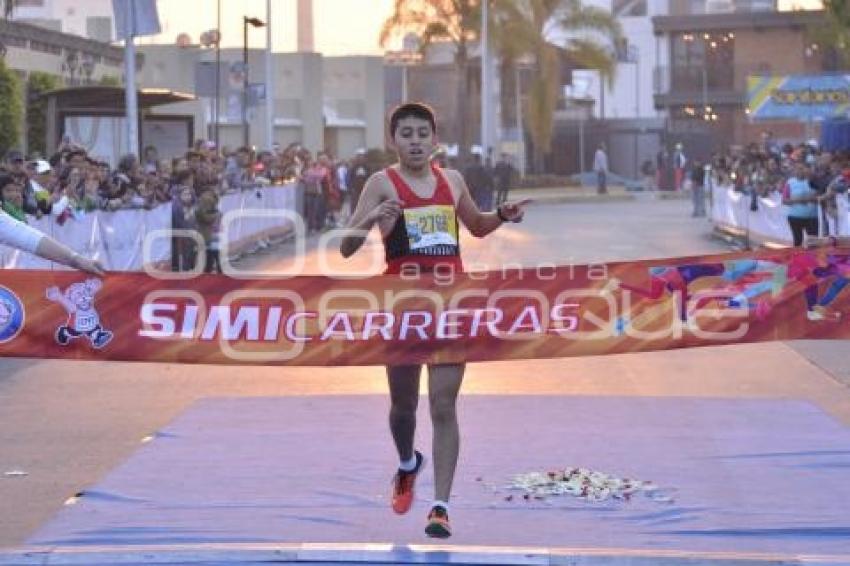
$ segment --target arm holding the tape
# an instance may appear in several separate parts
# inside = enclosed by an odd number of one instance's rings
[[[37,255],[45,259],[66,265],[73,268],[97,275],[104,275],[104,268],[97,262],[84,257],[50,237],[4,213],[0,213],[0,243],[30,253]]]

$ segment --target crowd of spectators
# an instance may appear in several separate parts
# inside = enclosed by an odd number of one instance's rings
[[[170,202],[173,229],[198,232],[207,248],[207,271],[220,271],[218,259],[219,198],[226,193],[251,190],[260,191],[265,185],[294,183],[304,191],[305,219],[310,232],[319,232],[337,226],[345,214],[355,206],[367,179],[378,167],[364,149],[348,160],[336,160],[327,152],[313,153],[298,144],[258,151],[248,147],[218,151],[212,142],[198,140],[181,158],[161,159],[155,146],[144,147],[141,159],[131,154],[123,155],[114,167],[89,153],[82,147],[64,139],[57,151],[48,157],[33,154],[27,158],[18,150],[8,151],[0,167],[0,205],[5,212],[21,221],[48,216],[61,225],[95,211],[115,211],[121,209],[151,209]],[[194,263],[197,252],[194,238],[173,238],[172,268],[178,270],[189,269]],[[269,243],[260,238],[258,244],[263,247]]]
[[[837,197],[847,193],[850,186],[850,151],[832,152],[824,151],[816,140],[794,144],[789,143],[781,144],[775,142],[772,135],[766,132],[762,137],[761,143],[753,143],[742,149],[715,155],[710,165],[712,181],[719,186],[732,186],[736,191],[750,195],[750,208],[754,211],[759,208],[758,197],[767,197],[778,193],[786,206],[795,246],[801,244],[804,231],[810,235],[816,235],[819,223],[824,232],[829,233],[830,226],[836,226],[838,212]],[[697,161],[691,174],[695,177],[695,170],[705,167]]]

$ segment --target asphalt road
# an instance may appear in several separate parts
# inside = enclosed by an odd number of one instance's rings
[[[196,399],[217,396],[356,395],[386,392],[382,368],[261,368],[0,359],[0,547],[16,547],[54,514],[70,496],[93,485],[136,450],[142,438],[163,427]],[[464,394],[538,394],[731,397],[780,397],[811,401],[850,426],[850,390],[845,383],[850,371],[843,358],[841,344],[825,342],[793,344],[774,343],[590,358],[473,364],[468,368]],[[506,262],[530,266],[540,263],[566,264],[703,254],[726,251],[726,246],[710,238],[710,225],[704,220],[690,218],[687,201],[659,201],[642,198],[633,201],[579,204],[536,203],[530,210],[525,223],[505,227],[486,240],[463,240],[467,266],[496,268]],[[313,239],[305,255],[304,272],[318,272],[326,260],[330,269],[369,271],[369,253],[345,263],[334,253],[333,241],[320,254]],[[291,242],[239,261],[237,268],[273,271],[293,267]],[[373,238],[366,248],[378,252],[380,244]],[[25,475],[6,473],[21,470]]]

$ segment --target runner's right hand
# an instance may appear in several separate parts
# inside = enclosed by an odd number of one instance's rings
[[[373,210],[372,215],[374,221],[384,224],[394,224],[402,212],[402,202],[394,199],[389,199],[382,202]]]

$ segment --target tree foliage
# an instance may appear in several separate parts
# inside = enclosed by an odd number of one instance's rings
[[[20,140],[23,117],[22,84],[18,76],[6,66],[5,62],[0,58],[0,155],[17,146]]]
[[[463,161],[469,153],[469,121],[467,100],[469,96],[469,47],[477,41],[480,34],[480,21],[481,9],[480,0],[395,0],[393,13],[383,24],[379,39],[381,44],[385,46],[391,38],[411,33],[417,34],[420,42],[420,50],[424,52],[431,45],[437,42],[450,42],[454,48],[454,60],[458,77],[456,94],[458,107],[457,120],[459,152]]]
[[[46,138],[47,117],[46,112],[46,101],[39,96],[44,93],[61,87],[62,81],[58,76],[41,72],[35,71],[30,73],[27,83],[27,97],[26,120],[28,153],[38,152],[42,155],[47,155]]]
[[[528,90],[524,113],[527,118],[527,125],[537,154],[538,162],[542,161],[542,154],[550,154],[555,112],[561,95],[561,66],[565,59],[574,67],[598,70],[611,83],[617,66],[613,47],[622,36],[622,27],[610,12],[596,7],[584,5],[581,0],[501,0],[496,3],[496,43],[504,61],[514,64],[521,58],[527,58],[534,62],[535,70]],[[555,31],[565,38],[556,45],[551,39]]]
[[[613,81],[616,63],[613,47],[622,36],[621,26],[609,11],[587,5],[581,0],[489,0],[491,40],[501,60],[503,80],[513,74],[513,67],[520,60],[529,60],[535,68],[527,96],[524,112],[535,149],[543,153],[550,153],[555,111],[561,95],[561,65],[565,59],[578,68],[598,69],[609,82]],[[386,45],[390,39],[412,32],[418,35],[423,52],[434,42],[449,42],[454,46],[455,62],[460,79],[457,92],[459,141],[462,159],[469,146],[467,99],[470,95],[468,75],[470,48],[479,42],[481,27],[481,0],[396,0],[394,12],[384,23],[380,36],[381,45]],[[565,39],[556,45],[549,40],[555,30]]]
[[[819,25],[811,26],[808,31],[810,39],[833,50],[837,57],[840,68],[845,69],[850,68],[850,3],[846,0],[823,0],[824,12],[826,16],[826,25]]]

